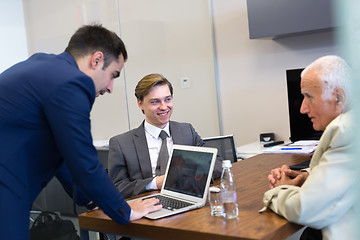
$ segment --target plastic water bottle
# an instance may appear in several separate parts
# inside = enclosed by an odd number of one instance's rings
[[[222,165],[223,169],[221,177],[220,185],[221,191],[221,197],[223,205],[223,212],[224,216],[226,219],[230,219],[237,218],[238,216],[238,212],[237,197],[235,181],[234,176],[231,170],[232,165],[230,160],[223,160]]]

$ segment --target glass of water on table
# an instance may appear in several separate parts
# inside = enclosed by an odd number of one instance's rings
[[[211,215],[214,216],[223,216],[223,207],[221,199],[221,196],[220,187],[216,185],[217,186],[210,186],[209,189],[208,197],[211,210]]]

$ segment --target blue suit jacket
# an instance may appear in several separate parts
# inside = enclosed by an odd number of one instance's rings
[[[139,127],[125,133],[112,137],[109,143],[109,156],[108,160],[109,174],[115,185],[122,195],[126,198],[134,196],[144,192],[146,192],[146,185],[153,180],[151,162],[146,138],[145,134],[144,121]],[[190,123],[181,123],[170,120],[169,125],[170,132],[174,144],[198,146],[204,146],[205,144]],[[213,178],[219,178],[222,170],[221,164],[222,160],[219,156],[217,157],[213,173]]]
[[[57,55],[41,54],[35,54],[25,61],[17,64],[0,74],[0,195],[0,205],[7,204],[7,209],[0,208],[0,223],[5,221],[7,211],[21,214],[15,218],[28,219],[29,208],[41,190],[53,176],[62,172],[58,170],[61,165],[65,163],[74,181],[83,191],[92,200],[108,215],[116,221],[123,224],[128,223],[131,209],[116,189],[98,159],[96,150],[92,143],[89,115],[95,98],[95,87],[92,79],[80,71],[73,57],[68,52]],[[14,229],[8,229],[0,224],[1,235],[12,232],[19,236],[25,232],[19,230],[18,226],[13,226]],[[23,235],[18,239],[28,239],[27,235]]]

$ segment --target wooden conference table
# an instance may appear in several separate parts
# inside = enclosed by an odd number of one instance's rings
[[[146,238],[159,239],[228,239],[285,239],[300,229],[302,226],[290,222],[270,211],[263,213],[257,213],[263,206],[262,200],[264,192],[268,190],[268,183],[267,176],[272,168],[279,167],[284,164],[291,165],[310,159],[310,155],[302,154],[287,154],[262,154],[234,163],[232,169],[235,175],[237,187],[239,214],[238,219],[227,220],[221,217],[215,217],[210,215],[210,208],[208,203],[202,208],[157,220],[141,219],[131,222],[127,225],[120,225],[113,221],[100,210],[91,211],[79,215],[79,225],[81,229],[81,239],[88,239],[88,230],[93,231],[105,232],[131,236],[138,236]]]

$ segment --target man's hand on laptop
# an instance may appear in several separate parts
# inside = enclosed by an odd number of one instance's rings
[[[133,211],[133,212],[130,218],[130,221],[136,220],[141,218],[147,214],[161,209],[162,207],[162,205],[155,205],[159,203],[159,200],[155,198],[150,198],[145,200],[139,199],[128,203],[129,205]]]
[[[163,183],[164,179],[164,175],[163,175],[156,177],[156,185],[159,190],[162,188]]]

